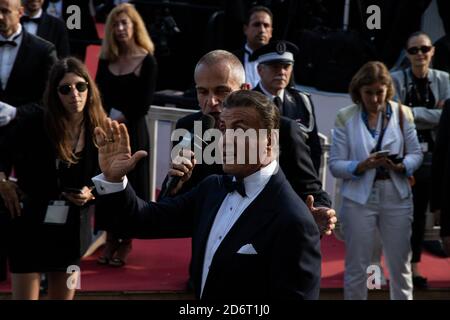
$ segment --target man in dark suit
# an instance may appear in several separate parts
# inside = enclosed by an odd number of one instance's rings
[[[22,27],[20,23],[20,18],[23,13],[23,9],[19,0],[0,0],[0,59],[1,63],[0,72],[0,101],[16,107],[29,103],[40,101],[43,95],[47,79],[47,75],[52,65],[57,59],[54,46],[46,41],[29,34]],[[5,248],[0,247],[0,280],[6,278],[6,253]],[[7,228],[6,212],[0,212],[0,220],[6,220],[0,223],[0,228]],[[0,142],[4,137],[4,128],[0,128]],[[15,116],[15,111],[14,114],[8,113],[8,121]],[[5,234],[5,230],[0,230],[0,233]]]
[[[450,99],[447,99],[444,105],[436,137],[435,149],[433,153],[432,168],[432,189],[431,209],[435,214],[440,215],[440,233],[444,248],[448,256],[450,256],[450,204],[448,200],[448,192],[450,189]]]
[[[259,83],[259,75],[257,71],[257,62],[248,60],[249,58],[254,51],[267,44],[268,44],[272,36],[273,27],[272,29],[273,17],[272,12],[267,7],[261,6],[256,6],[250,9],[243,27],[243,31],[245,35],[246,41],[244,48],[242,48],[233,52],[238,58],[244,66],[246,78],[246,83],[250,84],[251,88],[253,88]]]
[[[33,102],[39,102],[43,95],[47,79],[48,72],[55,61],[57,60],[55,48],[52,44],[42,39],[29,34],[20,24],[20,18],[23,13],[23,9],[20,4],[20,0],[0,0],[0,9],[3,13],[0,17],[0,59],[2,63],[0,75],[0,100],[14,106],[18,106]]]
[[[270,100],[260,93],[247,90],[242,90],[232,93],[225,99],[221,116],[221,126],[225,133],[220,139],[219,148],[224,155],[223,169],[226,175],[211,175],[188,193],[156,203],[149,203],[137,198],[132,188],[124,177],[147,152],[141,150],[131,156],[128,134],[125,125],[107,119],[104,126],[108,135],[100,128],[95,128],[96,140],[99,145],[99,162],[103,174],[93,179],[99,194],[96,206],[97,218],[138,237],[155,238],[182,236],[192,236],[192,278],[196,297],[205,300],[227,300],[308,299],[317,299],[319,295],[321,261],[319,231],[305,204],[294,192],[276,161],[279,121],[279,112]],[[242,129],[244,133],[255,133],[255,144],[233,139],[237,129]],[[261,146],[259,155],[253,163],[247,159],[243,164],[236,164],[240,151],[250,155],[258,149],[255,145]],[[231,154],[229,146],[235,146],[237,151]]]
[[[318,224],[322,233],[330,234],[335,222],[335,212],[331,208],[331,202],[327,193],[323,190],[312,163],[308,148],[303,139],[300,127],[292,120],[282,117],[280,123],[280,165],[297,194],[306,202]],[[245,74],[242,65],[234,55],[226,51],[216,50],[208,53],[201,58],[197,64],[194,75],[198,99],[202,112],[195,113],[180,119],[176,125],[176,129],[185,129],[192,133],[195,121],[200,121],[204,113],[213,116],[217,128],[220,123],[220,115],[222,111],[222,102],[231,92],[241,89],[249,89],[249,85],[245,83]],[[208,176],[214,174],[223,174],[221,166],[217,164],[210,164],[202,163],[195,167],[190,177],[183,185],[168,192],[169,195],[184,193],[190,190]],[[180,175],[188,169],[182,165],[176,165],[169,172],[169,176]],[[163,184],[161,194],[166,193],[167,177]]]
[[[54,44],[59,58],[63,58],[69,56],[70,52],[68,35],[65,23],[60,19],[50,15],[43,11],[42,6],[45,0],[22,0],[23,5],[26,13],[21,18],[22,26],[30,33],[38,36]]]
[[[263,93],[274,101],[279,108],[282,116],[295,120],[299,125],[309,147],[311,151],[311,158],[317,173],[319,172],[322,152],[315,116],[314,106],[309,94],[297,90],[289,86],[292,74],[295,53],[296,55],[299,49],[292,43],[285,41],[277,41],[266,45],[260,48],[253,53],[250,59],[258,63],[258,72],[260,76],[260,83],[253,89],[259,92]]]

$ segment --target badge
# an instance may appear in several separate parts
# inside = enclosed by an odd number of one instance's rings
[[[283,42],[281,41],[277,43],[276,48],[276,52],[280,55],[284,54],[285,53],[287,49],[286,48],[286,44]]]

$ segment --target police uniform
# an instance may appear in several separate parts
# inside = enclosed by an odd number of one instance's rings
[[[318,174],[320,166],[322,151],[315,117],[314,106],[309,94],[288,86],[280,92],[278,98],[267,91],[264,87],[261,80],[257,86],[253,90],[258,91],[273,99],[275,104],[279,107],[281,115],[294,120],[298,123],[304,135],[305,141],[309,147],[312,161]],[[298,52],[298,48],[292,43],[285,41],[277,41],[264,46],[256,50],[249,59],[252,60],[257,60],[259,64],[272,64],[277,63],[290,64],[294,64],[294,55]]]

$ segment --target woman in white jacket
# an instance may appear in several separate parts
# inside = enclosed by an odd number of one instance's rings
[[[350,93],[354,104],[340,110],[336,119],[330,155],[329,168],[335,177],[343,179],[341,218],[346,246],[346,255],[344,285],[344,295],[346,299],[367,299],[367,272],[371,260],[374,236],[378,230],[382,240],[384,253],[390,275],[390,289],[391,299],[412,299],[412,283],[410,261],[410,239],[413,210],[411,187],[408,179],[419,166],[422,160],[422,153],[417,137],[411,111],[391,100],[395,93],[392,79],[385,65],[380,62],[368,62],[354,76],[350,85]]]

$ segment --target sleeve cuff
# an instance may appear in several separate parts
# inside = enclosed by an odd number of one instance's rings
[[[125,190],[126,186],[127,186],[128,180],[126,176],[124,177],[123,181],[118,183],[108,182],[105,178],[105,177],[102,173],[92,178],[92,180],[95,186],[96,190],[99,195],[105,195],[107,194],[119,192]]]
[[[348,173],[352,176],[353,179],[359,179],[360,177],[360,175],[356,175],[355,172],[359,163],[358,161],[351,161],[348,166],[347,169]]]
[[[407,168],[409,167],[404,163],[403,164],[405,168],[405,173],[407,177],[413,176],[413,172],[414,173],[412,169],[411,168]]]

